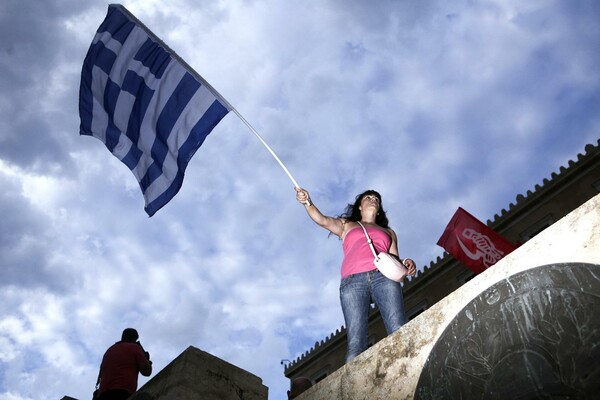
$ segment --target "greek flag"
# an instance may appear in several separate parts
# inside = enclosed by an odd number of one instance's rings
[[[79,109],[81,122],[79,134],[93,136],[104,142],[107,148],[132,171],[139,183],[145,200],[145,210],[150,217],[173,198],[181,188],[187,164],[210,132],[232,108],[211,86],[121,5],[110,5],[105,19],[99,28],[84,60],[81,79]]]

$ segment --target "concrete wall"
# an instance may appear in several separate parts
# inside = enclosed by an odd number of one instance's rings
[[[432,350],[442,335],[463,310],[487,290],[505,282],[510,286],[513,277],[522,275],[530,270],[532,274],[545,274],[537,267],[560,264],[572,265],[580,263],[600,265],[600,195],[597,195],[510,254],[495,265],[470,281],[407,324],[401,329],[375,345],[300,396],[299,400],[348,399],[399,399],[428,398],[427,393],[416,393],[422,373],[431,355]],[[597,326],[586,327],[585,332],[592,330],[594,341],[600,331]],[[598,365],[592,365],[594,369],[591,381],[600,379]],[[591,320],[599,321],[598,308],[590,307],[586,313],[595,313],[598,317]],[[600,278],[600,271],[596,269],[591,272],[596,284]],[[598,343],[588,343],[591,352],[598,352]],[[595,293],[594,297],[600,298],[598,286],[587,288]]]
[[[194,347],[190,346],[174,360],[137,391],[130,400],[218,400],[228,399],[237,400],[268,400],[268,388],[262,384],[262,379],[242,369]]]

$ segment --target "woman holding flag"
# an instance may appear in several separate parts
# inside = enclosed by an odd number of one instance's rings
[[[355,203],[348,205],[344,213],[338,217],[324,216],[312,202],[308,192],[304,189],[296,187],[296,199],[305,206],[307,213],[314,222],[340,238],[343,242],[344,257],[341,268],[340,300],[346,326],[348,346],[345,362],[348,362],[368,348],[368,320],[371,303],[375,303],[379,309],[388,335],[400,328],[405,322],[402,288],[401,283],[391,280],[378,271],[373,263],[374,258],[361,225],[365,227],[378,252],[386,252],[398,258],[397,238],[395,233],[388,225],[388,219],[382,207],[380,194],[372,189],[356,196]],[[412,259],[401,260],[408,270],[409,275],[416,275],[416,266]]]

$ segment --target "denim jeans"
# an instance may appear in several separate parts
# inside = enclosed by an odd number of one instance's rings
[[[405,323],[405,319],[402,288],[401,284],[389,279],[376,270],[348,276],[342,279],[340,286],[340,299],[346,327],[348,347],[345,362],[348,362],[368,348],[368,322],[371,303],[375,303],[379,309],[388,335],[397,330]]]

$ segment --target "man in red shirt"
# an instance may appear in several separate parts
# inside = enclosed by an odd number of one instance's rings
[[[152,372],[152,364],[149,353],[145,351],[138,340],[138,332],[132,328],[128,328],[123,331],[121,340],[110,347],[104,354],[100,369],[99,380],[99,400],[125,400],[137,390],[138,372],[145,376],[150,376]]]

